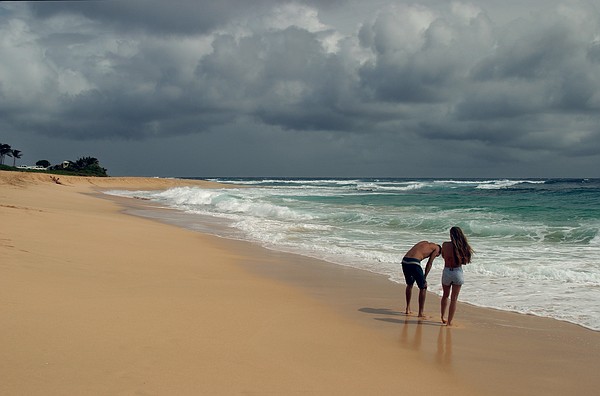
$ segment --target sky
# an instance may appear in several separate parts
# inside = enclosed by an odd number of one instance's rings
[[[111,176],[214,177],[227,176],[469,178],[600,177],[600,0],[464,1],[432,0],[304,0],[291,2],[275,0],[130,0],[126,1],[0,2],[0,141],[23,153],[16,165],[32,165],[43,158],[53,164],[89,156],[97,158]]]

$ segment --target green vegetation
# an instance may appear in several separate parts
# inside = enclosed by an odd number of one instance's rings
[[[107,176],[106,169],[100,166],[98,159],[91,157],[82,157],[74,162],[72,161],[65,161],[59,165],[52,166],[47,169],[52,171],[52,173],[86,176],[96,176],[103,177]]]
[[[15,169],[14,167],[3,165],[0,164],[0,171],[10,171],[21,170],[19,169]]]
[[[22,157],[22,151],[14,149],[8,144],[0,143],[0,170],[31,172],[38,172],[65,175],[107,177],[107,170],[101,166],[98,159],[93,157],[82,157],[75,161],[64,161],[60,164],[52,166],[48,160],[40,160],[36,162],[36,167],[16,167],[16,160]],[[14,158],[12,167],[4,164],[6,156]]]

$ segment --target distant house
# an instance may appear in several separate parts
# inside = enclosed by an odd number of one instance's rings
[[[65,169],[70,168],[73,163],[72,161],[66,160],[62,162],[62,168]]]
[[[32,166],[24,165],[20,165],[16,167],[19,169],[36,170],[47,170],[47,168],[45,167],[40,166],[36,165]]]

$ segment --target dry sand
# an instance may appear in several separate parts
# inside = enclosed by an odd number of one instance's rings
[[[250,244],[220,239],[145,218],[129,216],[122,209],[144,211],[145,202],[100,196],[97,191],[108,188],[161,189],[176,185],[214,186],[208,182],[149,178],[84,178],[60,176],[59,185],[44,174],[0,172],[0,395],[295,395],[363,395],[442,394],[453,391],[465,395],[527,395],[598,394],[597,366],[600,361],[600,334],[568,323],[459,304],[453,329],[439,325],[439,297],[429,293],[426,310],[432,319],[423,321],[402,313],[404,289],[380,276],[297,256],[269,251]]]

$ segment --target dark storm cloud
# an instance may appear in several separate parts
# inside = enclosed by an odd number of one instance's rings
[[[443,154],[447,146],[457,150],[456,159],[476,156],[498,163],[510,160],[526,161],[526,152],[543,162],[553,154],[563,159],[587,156],[598,162],[600,127],[600,15],[594,2],[565,2],[509,15],[505,9],[500,24],[486,8],[486,3],[377,1],[375,10],[362,1],[308,1],[291,3],[272,0],[247,1],[233,0],[220,2],[174,1],[5,3],[0,5],[0,132],[19,131],[80,141],[102,140],[151,142],[157,139],[208,134],[218,131],[237,131],[240,143],[260,138],[257,130],[303,132],[318,145],[319,140],[345,142],[343,155],[362,159],[364,164],[381,161],[382,168],[404,153],[408,164],[420,158],[418,147],[433,147],[436,154]],[[296,136],[281,132],[290,141]]]
[[[173,2],[164,1],[130,0],[128,1],[87,1],[65,2],[41,2],[31,3],[31,7],[37,17],[46,18],[66,14],[78,14],[95,21],[114,26],[121,30],[143,29],[155,32],[170,33],[207,33],[229,20],[243,15],[250,7],[263,7],[273,2],[268,0],[254,0],[250,2],[242,0],[229,0],[202,2],[191,0]]]
[[[219,36],[213,43],[213,52],[201,59],[196,72],[201,81],[202,86],[228,104],[233,100],[232,109],[235,113],[245,112],[269,124],[279,125],[285,128],[305,130],[340,130],[352,127],[352,117],[342,105],[353,93],[347,88],[352,78],[344,69],[338,56],[326,53],[314,34],[302,29],[291,27],[284,30],[255,35],[238,40],[231,36]]]
[[[208,1],[186,0],[169,1],[157,0],[129,0],[127,1],[103,1],[43,2],[30,3],[35,15],[41,18],[49,18],[57,15],[68,14],[78,14],[95,21],[114,26],[120,30],[131,30],[140,29],[153,32],[179,34],[208,33],[231,20],[242,17],[250,13],[256,13],[283,2],[276,0],[230,0]],[[343,3],[343,0],[304,0],[297,3],[327,6]]]
[[[516,115],[538,110],[543,111],[550,109],[574,111],[598,110],[598,103],[593,101],[593,97],[600,87],[600,81],[598,65],[591,61],[590,50],[596,46],[593,30],[582,30],[572,21],[554,18],[533,28],[526,22],[512,24],[501,37],[496,51],[493,56],[488,57],[473,68],[473,78],[483,86],[487,83],[496,81],[507,86],[512,82],[513,97],[507,97],[504,105],[498,107]],[[528,85],[531,94],[527,96],[518,87]],[[501,89],[494,91],[506,96],[507,92]],[[521,103],[528,96],[531,104]],[[520,40],[524,36],[528,40]],[[463,108],[472,107],[467,104]],[[473,100],[478,102],[480,97]]]
[[[454,21],[432,15],[424,9],[406,9],[399,12],[382,14],[371,24],[363,25],[359,34],[361,44],[373,53],[374,57],[359,70],[363,87],[371,89],[377,99],[394,102],[438,102],[449,99],[447,89],[452,86],[466,66],[464,56],[469,54],[464,50],[476,51],[481,44],[473,45],[471,49],[462,47],[465,43],[474,44],[471,37],[480,35],[477,18],[469,23],[474,27],[466,31]],[[447,42],[448,35],[455,36],[450,38],[451,42]]]

